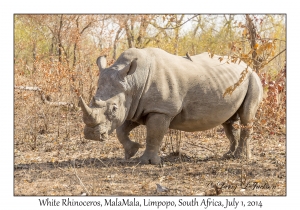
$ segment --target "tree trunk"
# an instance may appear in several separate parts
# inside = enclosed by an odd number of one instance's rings
[[[76,54],[77,42],[75,42],[73,52],[73,69],[75,67],[76,63]]]
[[[125,26],[126,34],[128,43],[128,47],[130,48],[134,47],[133,46],[132,36],[127,22],[126,21]]]
[[[142,15],[141,20],[139,33],[138,37],[136,41],[137,41],[136,46],[137,48],[141,48],[145,47],[145,43],[144,40],[146,32],[146,30],[149,24],[149,22],[147,18],[152,18],[145,15]]]
[[[33,72],[37,71],[36,70],[36,42],[34,39],[33,48]]]
[[[117,47],[117,43],[119,39],[119,34],[121,33],[122,29],[121,27],[120,27],[117,32],[115,38],[113,45],[113,59],[116,60],[116,53]]]
[[[177,15],[176,18],[176,26],[174,27],[177,27],[173,30],[175,30],[175,43],[174,45],[175,53],[173,54],[178,55],[178,50],[179,36],[180,26],[179,26],[181,23],[183,19],[184,15],[181,15],[180,19],[178,21],[177,19]]]
[[[59,61],[61,64],[62,60],[62,49],[61,36],[61,32],[63,21],[63,15],[61,15],[60,18],[59,26],[58,37],[58,51]]]
[[[256,28],[253,23],[252,20],[248,14],[246,14],[246,21],[248,30],[250,37],[250,45],[252,50],[253,50],[252,54],[253,68],[258,74],[259,72],[259,63],[257,59],[257,55],[255,47],[256,45],[256,38],[257,34],[256,32]]]

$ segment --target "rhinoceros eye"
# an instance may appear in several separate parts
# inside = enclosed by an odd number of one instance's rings
[[[118,106],[116,104],[112,104],[108,110],[107,115],[108,113],[107,117],[108,115],[109,119],[112,119],[116,117],[117,113]]]
[[[113,104],[112,111],[113,113],[117,111],[118,107],[116,104]]]

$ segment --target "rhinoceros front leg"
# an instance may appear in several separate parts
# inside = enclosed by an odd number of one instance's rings
[[[226,135],[230,142],[230,146],[229,151],[224,154],[223,157],[227,159],[229,158],[233,158],[234,157],[234,153],[238,144],[240,137],[239,118],[237,114],[234,115],[234,116],[229,119],[229,120],[222,124],[224,128],[225,132]],[[238,126],[234,126],[235,123]]]
[[[144,153],[140,158],[141,163],[144,164],[160,164],[161,160],[161,159],[158,155],[159,149],[161,145],[164,136],[167,132],[170,124],[170,117],[169,117],[164,114],[153,113],[148,116],[146,123],[147,132],[146,145],[146,149]]]
[[[117,137],[120,142],[123,146],[125,150],[125,159],[128,159],[135,155],[138,150],[138,149],[142,147],[139,143],[131,141],[129,137],[129,134],[131,130],[138,126],[139,126],[139,124],[131,121],[126,120],[121,126],[116,129]]]

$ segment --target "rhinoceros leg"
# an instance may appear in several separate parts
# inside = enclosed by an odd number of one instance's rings
[[[226,135],[230,142],[230,146],[229,151],[224,154],[223,157],[227,159],[228,158],[233,158],[234,156],[234,152],[239,141],[240,137],[239,118],[237,112],[236,114],[229,119],[229,120],[222,124],[224,128],[225,132]],[[238,126],[234,126],[235,123]]]
[[[239,143],[234,155],[237,158],[245,158],[250,159],[251,157],[251,151],[250,147],[251,135],[253,131],[253,121],[255,117],[256,112],[262,99],[263,90],[262,89],[261,83],[256,74],[251,74],[248,89],[245,99],[241,107],[239,108],[238,113],[240,117],[241,123],[241,131]]]
[[[146,145],[146,149],[144,153],[140,158],[141,163],[144,164],[160,164],[161,160],[161,159],[158,155],[159,149],[161,145],[164,136],[167,132],[170,124],[170,118],[168,117],[164,114],[152,113],[147,118],[146,124],[147,132]]]
[[[240,139],[239,144],[234,154],[234,157],[237,158],[244,158],[251,159],[251,151],[250,147],[251,135],[253,130],[252,127],[252,123],[248,123],[248,124],[244,126],[249,127],[247,128],[241,128],[241,135]],[[252,128],[249,128],[250,126]]]
[[[131,121],[126,120],[121,126],[116,129],[117,137],[120,142],[123,146],[125,150],[125,159],[128,159],[135,155],[138,150],[138,149],[142,147],[139,143],[134,142],[130,140],[129,135],[130,131],[136,127],[140,125],[139,124]]]

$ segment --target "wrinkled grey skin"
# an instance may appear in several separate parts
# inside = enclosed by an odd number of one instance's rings
[[[80,98],[79,104],[83,111],[83,120],[86,125],[84,130],[85,138],[100,141],[106,140],[109,134],[116,129],[118,139],[125,149],[125,159],[131,158],[141,146],[129,139],[129,134],[132,129],[142,124],[147,127],[146,148],[144,153],[140,158],[141,163],[159,164],[161,160],[158,154],[162,140],[169,128],[190,132],[207,130],[221,124],[224,126],[225,132],[230,142],[230,147],[228,152],[224,154],[225,158],[233,157],[238,158],[250,158],[251,154],[249,144],[251,138],[252,128],[247,127],[237,128],[232,125],[235,123],[251,127],[255,114],[262,99],[263,92],[260,79],[250,68],[244,80],[231,95],[222,96],[226,89],[238,81],[241,73],[246,67],[245,63],[235,64],[220,63],[217,56],[210,58],[207,53],[191,56],[191,60],[170,54],[160,49],[153,48],[139,49],[132,48],[125,51],[112,66],[106,68],[106,57],[98,57],[97,62],[100,72],[97,91],[89,106]]]

